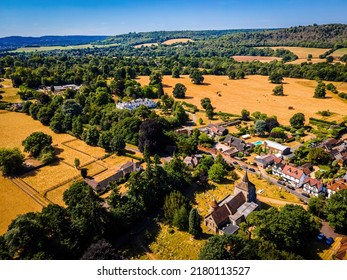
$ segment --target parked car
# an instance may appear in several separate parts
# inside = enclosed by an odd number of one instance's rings
[[[280,180],[278,180],[277,183],[281,185],[285,185],[285,182]]]
[[[304,196],[308,198],[310,198],[310,195],[307,193],[302,193],[302,196]]]
[[[330,238],[327,238],[325,242],[326,242],[326,244],[330,246],[330,245],[334,243],[334,239],[332,237],[328,237]]]
[[[256,172],[257,171],[253,168],[249,168],[248,170],[252,172]]]
[[[295,190],[295,187],[290,185],[287,186],[287,187],[292,190]]]
[[[325,241],[326,237],[325,236],[321,231],[317,236],[317,240],[320,241]]]
[[[238,165],[238,162],[234,161],[233,160],[232,164],[237,165]]]

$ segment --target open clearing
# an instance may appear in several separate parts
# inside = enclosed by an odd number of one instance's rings
[[[33,200],[31,198],[8,179],[0,175],[0,218],[0,235],[4,234],[7,230],[8,226],[14,218],[15,219],[19,214],[24,214],[28,212],[34,212],[39,211],[43,208]]]
[[[333,52],[331,55],[332,56],[336,58],[339,58],[344,55],[347,54],[347,48],[343,48],[339,49]]]
[[[167,40],[162,43],[164,45],[170,45],[178,43],[184,43],[191,42],[194,40],[187,38],[178,38],[176,39],[171,39]]]
[[[183,83],[187,88],[186,98],[179,101],[185,101],[193,104],[202,109],[200,102],[201,98],[209,97],[216,112],[221,111],[234,114],[239,114],[244,107],[252,113],[256,111],[260,111],[269,115],[276,115],[280,123],[285,124],[289,124],[289,119],[296,113],[301,112],[305,114],[307,122],[309,117],[322,118],[316,112],[330,109],[329,110],[337,113],[332,116],[335,120],[344,117],[347,111],[347,103],[336,95],[328,92],[325,99],[319,99],[313,98],[314,90],[318,82],[312,80],[288,78],[284,78],[284,92],[286,96],[273,96],[272,91],[276,85],[269,82],[267,76],[253,75],[241,80],[231,80],[224,76],[205,75],[204,84],[200,85],[193,84],[188,76],[181,76],[181,78],[173,78],[170,76],[164,76],[163,83],[172,88],[164,87],[164,91],[172,96],[172,89],[176,83]],[[347,83],[337,82],[333,82],[339,91],[347,92]],[[149,84],[149,76],[142,76],[138,80],[142,85]],[[291,105],[294,109],[288,110]]]
[[[83,49],[92,48],[106,48],[119,45],[116,43],[114,44],[101,45],[89,44],[79,45],[59,46],[52,46],[32,47],[27,47],[19,48],[9,52],[31,52],[44,51],[63,50]]]
[[[292,52],[300,58],[304,58],[307,59],[308,55],[311,54],[313,58],[319,58],[319,55],[323,54],[330,49],[322,48],[314,48],[296,47],[279,46],[277,47],[270,47],[275,50],[280,49],[284,49],[288,50]]]
[[[232,57],[235,61],[240,62],[252,62],[252,61],[267,62],[276,61],[274,60],[280,61],[283,59],[279,57],[275,57],[257,56],[234,56]]]

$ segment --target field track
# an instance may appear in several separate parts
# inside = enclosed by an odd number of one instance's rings
[[[18,187],[27,194],[37,203],[43,207],[47,206],[47,205],[51,202],[41,196],[38,192],[29,185],[19,178],[13,177],[10,180]]]

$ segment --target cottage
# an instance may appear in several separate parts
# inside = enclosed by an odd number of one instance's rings
[[[235,137],[231,135],[227,135],[224,140],[223,143],[228,146],[235,148],[237,151],[238,152],[244,152],[248,149],[254,146],[252,145],[254,144],[247,143],[242,140],[242,139]]]
[[[337,192],[341,190],[346,190],[347,188],[347,184],[346,180],[342,179],[337,179],[327,185],[327,191],[328,197],[329,199],[331,195],[336,193]]]
[[[267,140],[265,140],[263,144],[265,149],[268,149],[270,154],[288,155],[292,152],[291,151],[290,147],[283,145],[273,141]]]
[[[265,168],[273,164],[274,164],[275,155],[269,154],[267,155],[261,156],[257,156],[254,160],[258,167]]]
[[[202,155],[191,155],[193,156],[188,156],[184,158],[183,162],[188,166],[193,168],[197,166],[202,157]]]
[[[234,196],[229,195],[219,202],[219,203],[214,200],[211,205],[211,213],[205,217],[204,221],[206,226],[211,230],[216,233],[221,234],[231,234],[235,233],[239,229],[238,225],[245,220],[246,217],[252,212],[258,208],[255,185],[249,181],[247,171],[243,179],[239,184],[235,186]]]
[[[225,135],[229,132],[228,131],[226,128],[216,124],[208,124],[208,126],[201,129],[199,130],[213,137],[216,136],[220,136]]]
[[[347,260],[347,237],[341,237],[341,241],[340,239],[338,246],[337,244],[336,253],[334,255],[335,259],[342,260]]]
[[[326,190],[321,180],[316,179],[309,177],[308,177],[304,180],[303,187],[303,191],[311,195],[312,196],[316,196],[316,197],[320,194],[325,194]]]
[[[282,171],[282,176],[281,176],[284,180],[288,182],[293,186],[297,188],[301,187],[308,174],[305,173],[304,170],[290,165],[285,165]]]
[[[141,169],[140,164],[140,162],[128,162],[126,163],[120,167],[120,169],[116,171],[112,174],[106,177],[104,177],[103,173],[99,174],[94,177],[86,177],[84,180],[85,184],[86,183],[93,188],[94,191],[98,192],[102,191],[108,187],[111,182],[116,182],[128,174],[129,174],[134,171],[138,171]]]

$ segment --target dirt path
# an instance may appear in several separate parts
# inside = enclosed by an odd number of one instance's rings
[[[258,200],[265,203],[270,203],[274,204],[279,205],[293,204],[302,206],[305,209],[307,209],[307,205],[306,205],[302,203],[298,203],[290,202],[282,200],[279,200],[271,198],[265,197],[266,196],[257,195]]]

